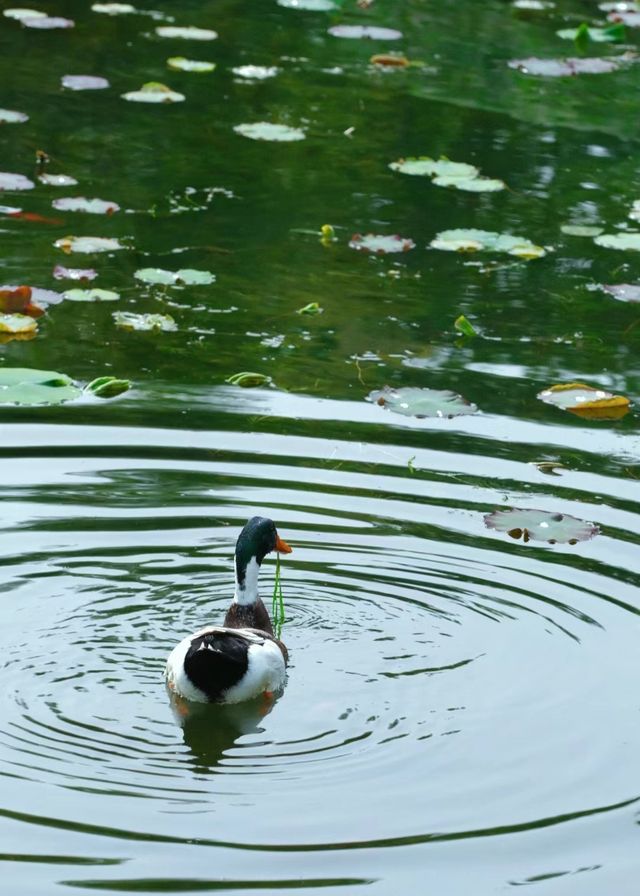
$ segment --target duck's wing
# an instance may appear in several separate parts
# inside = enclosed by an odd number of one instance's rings
[[[247,672],[249,661],[248,655],[250,646],[263,643],[269,637],[255,631],[212,627],[196,634],[192,639],[184,660],[184,669],[190,681],[213,701],[219,700],[227,690],[237,684]]]

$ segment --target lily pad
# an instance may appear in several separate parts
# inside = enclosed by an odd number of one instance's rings
[[[109,81],[105,78],[100,76],[78,75],[64,75],[61,80],[62,86],[68,89],[76,91],[105,89],[110,87]]]
[[[594,238],[594,242],[603,247],[621,250],[627,250],[640,251],[640,232],[628,232],[613,234],[601,234]]]
[[[67,29],[75,27],[75,22],[70,19],[61,17],[39,16],[30,15],[20,19],[20,22],[26,27],[36,29],[44,30]]]
[[[94,237],[87,236],[79,237],[69,236],[55,241],[54,246],[61,249],[67,253],[73,252],[87,254],[107,252],[121,250],[126,248],[116,238]]]
[[[275,66],[244,65],[231,68],[232,73],[238,77],[247,80],[264,80],[277,75],[280,70]]]
[[[162,104],[181,102],[185,100],[185,96],[158,82],[146,82],[138,91],[131,91],[121,95],[123,99],[132,102]]]
[[[244,371],[233,375],[225,379],[226,383],[246,388],[256,387],[272,383],[272,378],[267,375],[261,373],[248,371]]]
[[[619,42],[624,39],[624,28],[619,25],[610,26],[605,28],[581,25],[577,28],[561,29],[556,32],[557,36],[563,39],[577,42],[581,40],[605,43],[612,43]]]
[[[508,510],[498,510],[485,515],[484,520],[486,527],[505,533],[515,539],[543,541],[552,544],[568,544],[573,545],[581,541],[586,541],[599,534],[600,530],[597,525],[566,514],[530,509],[513,508]]]
[[[505,189],[506,185],[502,180],[483,176],[464,178],[449,176],[441,176],[433,178],[433,184],[438,186],[449,187],[468,192],[497,192]]]
[[[20,174],[17,174],[5,172],[0,172],[0,191],[4,190],[13,191],[21,191],[33,189],[36,185],[30,179]]]
[[[58,404],[78,398],[82,393],[70,378],[64,374],[53,371],[24,368],[0,368],[0,404],[5,405],[13,404],[24,405]]]
[[[154,268],[138,269],[134,274],[135,278],[145,283],[170,286],[177,285],[207,285],[215,282],[216,278],[214,274],[208,271],[203,271],[192,269],[181,269],[175,272]]]
[[[18,313],[14,314],[10,314],[0,313],[0,333],[5,334],[7,333],[14,334],[35,333],[38,325],[35,319],[28,315]]]
[[[419,418],[452,418],[456,416],[474,414],[478,410],[477,406],[453,391],[426,388],[408,387],[394,388],[386,386],[381,390],[374,390],[367,396],[367,400],[371,401],[393,412],[406,416],[411,416]]]
[[[402,32],[390,28],[373,26],[351,25],[337,25],[329,28],[328,33],[336,37],[351,39],[393,40],[397,40],[402,38]]]
[[[389,164],[389,168],[404,174],[418,176],[471,178],[479,176],[479,169],[472,165],[467,163],[454,162],[443,157],[437,160],[427,156],[403,158]]]
[[[629,27],[634,28],[640,27],[640,11],[637,6],[634,5],[633,9],[622,10],[620,9],[610,13],[607,17],[609,21],[622,24]]]
[[[116,292],[98,288],[83,289],[77,288],[66,290],[63,294],[64,299],[77,302],[88,302],[115,301],[119,299],[120,295]]]
[[[512,60],[508,62],[509,67],[517,70],[525,74],[547,77],[559,77],[574,76],[580,74],[596,74],[612,72],[620,68],[622,62],[612,58],[591,57],[581,58],[553,59],[542,59],[534,57]]]
[[[113,317],[117,326],[123,329],[131,331],[148,331],[165,332],[176,331],[178,328],[176,322],[170,315],[156,314],[137,314],[130,312],[114,312]]]
[[[84,212],[92,214],[103,214],[110,215],[117,211],[121,208],[117,203],[106,201],[96,198],[92,199],[88,199],[84,197],[63,197],[52,200],[52,206],[58,210],[77,212]]]
[[[349,242],[349,247],[358,250],[380,255],[384,254],[405,252],[415,248],[415,243],[409,238],[404,238],[398,235],[354,234]]]
[[[96,3],[91,6],[91,9],[95,12],[110,15],[129,14],[133,14],[137,12],[136,8],[130,4],[116,3]]]
[[[52,186],[56,186],[60,187],[77,185],[78,181],[71,176],[63,174],[54,174],[45,173],[38,175],[38,180],[42,183]]]
[[[278,5],[282,7],[307,11],[333,11],[338,9],[338,5],[330,0],[277,0]]]
[[[253,122],[234,126],[233,130],[237,133],[254,140],[259,140],[279,142],[288,142],[299,141],[305,139],[305,134],[303,130],[298,128],[266,122]]]
[[[28,120],[29,116],[22,112],[4,109],[0,109],[0,123],[21,123]]]
[[[217,31],[191,26],[160,26],[155,29],[155,33],[159,36],[165,38],[178,38],[182,39],[206,41],[215,40],[218,36]]]
[[[603,229],[602,227],[589,225],[580,225],[566,224],[561,226],[561,230],[563,234],[579,237],[595,237],[602,233]]]
[[[36,10],[28,8],[10,8],[3,11],[3,16],[19,21],[29,17],[39,17],[44,18],[46,17],[46,13]]]
[[[60,265],[56,265],[53,270],[53,278],[60,280],[70,280],[75,281],[92,280],[97,277],[97,272],[93,269],[84,269],[70,268]]]
[[[504,253],[528,260],[543,257],[546,253],[545,249],[532,243],[524,238],[512,235],[473,229],[455,229],[438,233],[429,245],[433,248],[446,251],[466,252],[483,251]]]
[[[167,66],[174,70],[199,73],[205,73],[214,71],[216,67],[216,63],[205,61],[191,60],[184,57],[171,57],[167,59]]]
[[[607,391],[581,383],[556,384],[538,393],[537,397],[544,402],[577,414],[582,417],[593,419],[618,419],[626,414],[629,410],[630,402],[627,397],[613,394]]]
[[[626,284],[617,284],[615,285],[601,285],[601,289],[612,296],[619,301],[631,303],[640,303],[640,285]]]

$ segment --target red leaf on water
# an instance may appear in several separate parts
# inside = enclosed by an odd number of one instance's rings
[[[12,288],[0,289],[0,312],[11,314],[24,314],[35,318],[40,316],[45,313],[43,309],[31,303],[32,291],[30,287],[25,285]]]

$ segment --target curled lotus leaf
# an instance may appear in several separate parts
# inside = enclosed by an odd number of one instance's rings
[[[78,181],[74,178],[68,175],[43,173],[37,177],[40,182],[50,186],[56,186],[60,187],[77,185]]]
[[[537,394],[537,398],[544,402],[576,414],[584,418],[612,420],[619,419],[629,411],[630,401],[626,396],[616,395],[605,390],[581,383],[555,384]]]
[[[525,74],[547,77],[561,77],[574,76],[580,74],[597,74],[617,71],[626,59],[621,61],[613,58],[602,58],[598,57],[557,59],[542,59],[532,57],[524,59],[509,60],[508,66]]]
[[[13,191],[23,191],[32,189],[36,186],[30,179],[20,174],[5,172],[0,172],[0,191],[4,190]]]
[[[561,29],[556,31],[557,36],[565,40],[577,41],[581,39],[589,41],[604,43],[613,43],[618,42],[624,39],[624,29],[614,25],[605,28],[599,27],[590,27],[580,26],[576,28]]]
[[[246,388],[257,387],[270,384],[273,379],[269,376],[258,372],[244,371],[235,374],[225,379],[226,383]]]
[[[427,156],[403,158],[389,164],[390,169],[409,175],[438,177],[471,178],[476,177],[479,173],[479,169],[470,164],[457,162],[444,158],[437,160]]]
[[[146,82],[139,90],[130,91],[120,96],[124,99],[131,102],[157,104],[166,104],[185,101],[184,95],[159,82]]]
[[[130,4],[116,3],[94,3],[91,7],[92,11],[99,13],[110,15],[133,14],[137,12],[136,8]]]
[[[307,11],[334,11],[339,7],[331,0],[277,0],[278,5],[282,7]]]
[[[329,28],[328,33],[336,37],[351,39],[393,40],[397,40],[402,38],[402,32],[390,28],[374,26],[352,25],[337,25]]]
[[[247,64],[249,65],[237,66],[232,68],[232,73],[238,77],[247,80],[264,80],[277,75],[280,70],[275,66],[262,66]]]
[[[453,391],[414,387],[402,387],[397,389],[386,386],[381,390],[374,390],[367,396],[368,400],[398,414],[420,418],[451,418],[457,416],[473,414],[477,412],[477,406]]]
[[[70,236],[56,240],[54,246],[61,249],[68,254],[73,252],[87,254],[100,253],[121,250],[125,248],[116,238],[94,237],[87,236],[79,237]]]
[[[115,312],[113,315],[114,321],[119,328],[131,331],[141,331],[172,332],[178,329],[176,322],[170,315],[156,314],[138,314],[130,312]]]
[[[116,202],[111,202],[96,198],[90,199],[83,197],[63,197],[52,200],[52,206],[58,210],[77,212],[84,212],[92,214],[103,214],[110,215],[119,210],[120,206]]]
[[[640,285],[634,284],[617,284],[613,285],[601,285],[600,287],[603,291],[612,296],[619,301],[631,303],[640,303]]]
[[[0,405],[31,405],[58,404],[78,398],[82,393],[70,378],[64,374],[53,371],[24,368],[0,368]]]
[[[512,508],[507,510],[497,510],[484,516],[485,526],[507,534],[518,541],[521,537],[526,543],[530,540],[542,541],[552,544],[573,544],[591,539],[601,531],[595,523],[582,520],[567,514],[531,509]]]
[[[234,126],[233,130],[237,133],[250,139],[279,142],[290,142],[299,141],[305,139],[305,134],[302,129],[268,122],[255,122],[253,123],[245,123]]]
[[[4,109],[0,109],[0,123],[22,123],[27,121],[29,117],[27,114],[17,111]]]
[[[14,334],[35,333],[38,325],[35,319],[29,315],[17,313],[12,314],[0,313],[0,333],[5,334],[7,333]]]
[[[601,234],[595,237],[594,241],[596,244],[606,248],[611,248],[621,250],[627,250],[640,251],[640,232],[634,232],[628,231],[615,234]]]
[[[61,80],[62,86],[68,89],[76,91],[105,89],[110,87],[109,81],[105,78],[100,76],[78,75],[64,75]]]
[[[455,229],[439,232],[430,244],[431,248],[447,251],[465,252],[482,251],[504,253],[528,260],[543,257],[546,253],[545,249],[532,243],[524,238],[512,235],[474,229]]]
[[[84,389],[84,392],[94,395],[96,397],[104,399],[113,398],[127,391],[131,388],[131,381],[108,375],[96,378],[87,384]]]
[[[205,61],[191,60],[184,57],[171,57],[167,59],[167,64],[170,69],[188,72],[201,73],[205,73],[214,71],[216,67],[216,63]]]
[[[160,26],[155,29],[155,33],[159,36],[165,38],[178,38],[182,39],[206,41],[214,40],[218,37],[218,33],[214,30],[201,28],[193,26]]]
[[[63,293],[63,299],[78,302],[90,302],[115,301],[119,299],[120,295],[114,291],[97,288],[85,289],[76,288],[68,290]]]
[[[24,27],[42,30],[69,29],[75,27],[75,22],[69,18],[48,16],[29,16],[19,19]]]
[[[398,235],[354,234],[349,242],[350,247],[357,250],[380,255],[385,254],[405,252],[415,248],[415,243],[409,238],[405,238]]]
[[[56,265],[53,270],[53,277],[58,280],[71,280],[75,281],[92,280],[97,277],[97,272],[93,269],[86,269],[70,268],[60,265]]]
[[[216,278],[214,274],[208,271],[204,271],[193,269],[181,269],[175,272],[157,268],[138,269],[134,274],[135,278],[145,283],[170,286],[177,285],[208,285],[215,282]]]

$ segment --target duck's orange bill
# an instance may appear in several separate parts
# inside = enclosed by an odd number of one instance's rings
[[[283,553],[287,553],[287,554],[292,552],[292,548],[282,539],[277,534],[276,541],[276,551]]]

